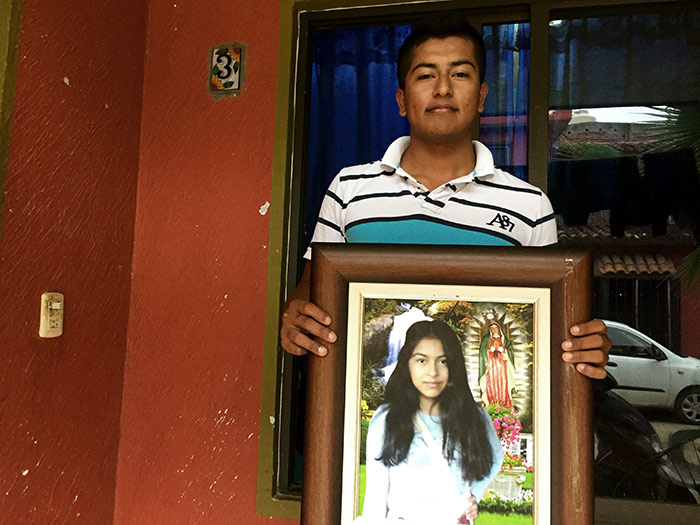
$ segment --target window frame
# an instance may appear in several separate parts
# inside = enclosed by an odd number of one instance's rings
[[[0,37],[0,56],[4,58],[0,63],[0,241],[2,237],[5,197],[5,188],[8,169],[11,132],[11,122],[15,99],[15,87],[17,76],[17,69],[19,61],[19,43],[22,15],[24,4],[24,0],[11,0],[0,4],[0,26],[5,30]]]
[[[294,288],[303,269],[299,261],[303,241],[304,177],[306,150],[304,133],[308,125],[305,87],[310,80],[309,28],[353,26],[360,21],[369,25],[389,18],[397,24],[422,12],[459,9],[467,12],[474,26],[530,20],[532,35],[548,35],[531,41],[528,154],[529,162],[529,182],[543,189],[547,187],[549,104],[549,20],[558,18],[576,16],[597,16],[635,12],[688,9],[692,2],[677,0],[556,0],[474,0],[468,4],[455,0],[410,3],[400,0],[281,0],[279,27],[279,47],[272,180],[266,310],[257,484],[257,507],[259,515],[298,518],[300,510],[300,494],[280,488],[279,472],[290,465],[282,450],[289,449],[288,434],[291,423],[288,410],[281,410],[291,395],[290,382],[283,380],[291,374],[291,357],[279,347],[280,317],[287,295]],[[649,504],[655,509],[652,514],[665,517],[670,510],[683,514],[685,506],[648,502],[640,502],[640,523],[649,518]],[[620,517],[620,501],[624,512],[630,512],[631,501],[610,499],[614,504],[603,503],[595,512],[602,520]]]

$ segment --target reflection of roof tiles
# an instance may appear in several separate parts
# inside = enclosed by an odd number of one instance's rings
[[[675,265],[661,253],[654,256],[647,254],[624,255],[610,254],[603,254],[595,258],[594,266],[595,274],[598,275],[622,273],[625,274],[657,274],[676,273]]]
[[[559,240],[583,241],[590,240],[604,240],[613,241],[619,239],[624,239],[648,242],[654,242],[661,239],[652,235],[651,226],[626,226],[624,236],[620,238],[616,238],[611,235],[609,214],[609,210],[604,210],[599,212],[591,213],[587,224],[582,226],[566,226],[560,215],[556,215],[558,234]],[[689,228],[682,228],[673,223],[668,223],[666,235],[662,237],[664,242],[672,241],[694,243],[692,233]]]

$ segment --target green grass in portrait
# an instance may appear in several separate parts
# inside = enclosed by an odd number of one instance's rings
[[[530,525],[534,522],[531,516],[512,513],[507,515],[486,512],[482,512],[474,525],[494,525],[498,524],[519,525]],[[362,514],[364,500],[366,481],[366,465],[361,463],[359,471],[359,492],[358,515]],[[533,473],[526,473],[526,479],[521,488],[533,490]]]

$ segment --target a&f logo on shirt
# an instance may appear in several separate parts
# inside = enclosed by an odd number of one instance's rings
[[[495,217],[491,221],[486,224],[490,225],[494,225],[494,223],[498,223],[500,228],[512,232],[515,225],[515,223],[511,221],[510,217],[504,214],[497,213]]]

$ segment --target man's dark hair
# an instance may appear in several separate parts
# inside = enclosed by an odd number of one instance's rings
[[[464,16],[454,16],[448,13],[442,13],[438,15],[433,15],[413,27],[412,31],[402,44],[397,57],[397,76],[399,87],[405,90],[405,81],[417,47],[432,38],[443,39],[450,37],[459,37],[471,41],[473,44],[480,82],[484,81],[486,62],[485,49],[482,37],[478,30],[471,25]]]

